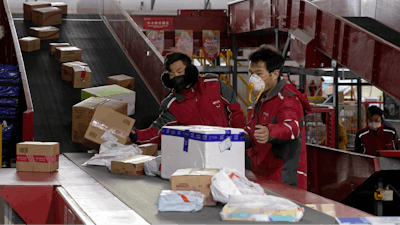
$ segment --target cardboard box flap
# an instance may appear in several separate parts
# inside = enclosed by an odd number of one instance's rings
[[[54,7],[61,6],[66,6],[67,4],[63,2],[53,2],[50,4]]]
[[[38,38],[36,37],[24,37],[19,40],[24,41],[29,41],[38,40]]]
[[[117,160],[115,161],[117,161],[125,163],[130,163],[135,164],[144,163],[148,161],[149,160],[154,158],[153,156],[143,155],[136,155],[138,156],[133,156],[128,158]]]
[[[38,8],[33,10],[43,13],[54,12],[58,12],[58,10],[61,14],[61,10],[59,8],[55,7],[45,7],[41,8]]]
[[[110,96],[124,94],[132,93],[133,91],[120,86],[115,84],[111,84],[113,85],[109,85],[91,88],[81,90],[84,92],[85,92],[101,97],[105,97]]]
[[[59,29],[55,27],[51,26],[45,26],[43,27],[31,27],[30,29],[40,32],[41,30],[41,32],[48,31],[58,31]]]
[[[88,66],[84,65],[73,65],[73,71],[76,72],[90,72],[91,74],[91,70]]]
[[[25,5],[32,6],[42,5],[46,5],[50,6],[51,4],[51,3],[44,1],[35,1],[31,2],[24,2]]]
[[[55,46],[59,46],[66,47],[70,45],[69,43],[50,43],[50,45]],[[73,62],[68,62],[71,63]]]
[[[116,75],[108,77],[108,78],[118,81],[126,80],[127,79],[131,79],[132,77],[126,75],[120,74],[122,75]]]
[[[188,168],[186,169],[180,169],[175,172],[172,176],[189,176],[187,175],[194,176],[198,176],[207,175],[212,176],[219,172],[220,169],[204,168]]]
[[[80,48],[73,46],[69,46],[67,47],[59,47],[55,48],[58,49],[60,51],[76,51],[81,50]]]

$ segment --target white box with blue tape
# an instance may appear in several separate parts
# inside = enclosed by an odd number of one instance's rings
[[[224,167],[233,168],[245,175],[245,153],[244,130],[237,128],[228,128],[208,126],[166,126],[162,128],[161,147],[161,177],[165,179],[170,179],[172,174],[178,169],[193,168],[219,168]]]

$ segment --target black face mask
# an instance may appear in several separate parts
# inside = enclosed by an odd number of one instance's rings
[[[186,88],[189,84],[187,79],[185,79],[185,75],[183,75],[175,77],[171,80],[174,85],[176,88],[181,90]]]

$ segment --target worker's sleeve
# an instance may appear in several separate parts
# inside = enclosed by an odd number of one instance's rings
[[[298,138],[301,132],[303,121],[303,116],[301,102],[294,97],[286,97],[282,105],[270,124],[267,125],[269,129],[269,137],[268,142],[274,144],[278,144],[287,142]]]
[[[357,132],[355,139],[355,148],[354,150],[355,152],[363,154],[365,149],[364,148],[364,144],[363,140],[359,137],[360,133]]]
[[[223,99],[223,103],[225,108],[227,112],[229,126],[232,127],[237,128],[241,128],[245,127],[246,123],[245,117],[240,104],[238,103],[236,93],[228,85],[221,81],[219,81],[220,85],[221,98]]]
[[[398,145],[399,138],[396,130],[394,129],[392,129],[396,132],[395,133],[393,136],[393,141],[395,149],[395,150],[399,150]]]

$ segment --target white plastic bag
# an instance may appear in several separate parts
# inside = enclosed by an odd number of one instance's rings
[[[162,190],[155,204],[157,205],[158,211],[173,211],[192,212],[200,211],[203,207],[203,203],[205,196],[201,192],[195,191],[178,191],[166,190]]]
[[[227,203],[230,196],[233,195],[264,195],[265,193],[262,187],[258,184],[248,180],[244,175],[240,174],[237,170],[229,168],[222,168],[221,171],[216,174],[212,177],[212,182],[210,187],[212,194],[214,200],[224,203]]]
[[[144,171],[147,176],[157,176],[155,175],[161,176],[161,156],[158,156],[150,160],[145,162],[144,165]]]
[[[287,199],[270,195],[237,195],[229,197],[228,204],[225,205],[220,213],[221,218],[224,220],[236,220],[269,221],[274,221],[297,222],[301,220],[304,214],[304,209],[293,202]]]

